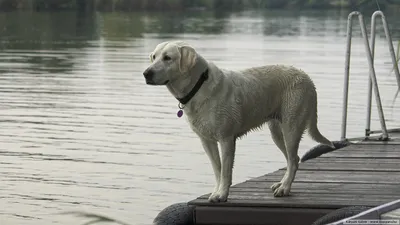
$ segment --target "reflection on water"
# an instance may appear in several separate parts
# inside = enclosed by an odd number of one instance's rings
[[[0,43],[0,169],[2,173],[0,185],[0,224],[74,224],[82,220],[71,216],[60,215],[61,212],[79,210],[105,214],[136,224],[149,224],[157,213],[169,204],[190,200],[213,189],[214,182],[211,168],[198,140],[184,120],[176,118],[177,102],[164,88],[146,86],[141,74],[148,64],[148,53],[160,42],[169,39],[185,39],[207,58],[222,67],[236,69],[265,64],[290,64],[301,68],[311,75],[318,89],[319,113],[319,126],[322,133],[334,141],[340,138],[341,109],[347,12],[316,12],[260,11],[232,13],[220,12],[194,12],[185,14],[101,13],[88,14],[68,13],[4,13],[0,15],[1,38]],[[239,142],[234,177],[235,183],[285,166],[284,158],[273,144],[268,130],[256,132]],[[349,125],[349,136],[363,135],[368,68],[357,24],[355,34],[351,63],[351,81]],[[396,82],[391,70],[387,44],[382,31],[377,39],[376,70],[385,108],[389,108],[396,89]],[[400,39],[399,22],[388,15],[394,40]],[[395,115],[400,113],[397,106],[393,114],[386,110],[389,128],[400,122]],[[306,136],[301,144],[300,155],[316,144]],[[373,128],[379,128],[376,111],[373,111]]]

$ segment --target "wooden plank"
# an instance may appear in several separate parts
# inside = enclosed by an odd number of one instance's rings
[[[396,145],[388,144],[379,144],[375,145],[365,144],[361,144],[355,143],[357,144],[352,144],[337,150],[335,151],[340,151],[348,149],[360,150],[373,151],[379,150],[380,151],[387,151],[398,150],[400,147],[400,146]]]
[[[356,163],[360,162],[369,163],[374,163],[391,164],[395,164],[400,162],[400,159],[396,158],[343,158],[337,158],[333,159],[325,157],[321,158],[316,158],[311,160],[313,160],[312,163],[317,162],[337,163]],[[310,163],[310,161],[305,161],[307,162],[299,163],[301,164]]]
[[[399,144],[400,146],[400,139],[396,139],[386,143],[382,143],[374,141],[367,141],[363,143],[356,143],[359,145],[363,144],[364,145],[372,145],[372,146],[385,144],[388,145],[396,146],[400,147]]]
[[[389,135],[392,140],[387,142],[383,142],[374,140],[358,142],[359,143],[354,143],[352,144],[361,145],[400,145],[400,138],[394,136],[394,133],[390,134]]]
[[[362,184],[367,183],[390,184],[396,184],[400,183],[400,172],[391,172],[361,171],[322,171],[324,172],[316,171],[310,171],[298,170],[294,182],[312,182],[339,183],[357,183]],[[249,180],[246,182],[261,182],[280,181],[285,173],[285,170],[280,170],[270,174],[266,175]]]
[[[333,196],[323,195],[315,195],[311,194],[307,195],[295,195],[277,198],[272,195],[258,196],[251,197],[232,194],[228,198],[228,202],[218,203],[211,203],[207,200],[209,195],[204,195],[190,202],[191,205],[203,205],[213,207],[223,207],[227,206],[238,207],[261,207],[284,208],[317,208],[336,209],[349,206],[369,206],[374,207],[393,200],[393,195],[388,196],[386,195],[375,195],[371,196],[367,194],[365,195],[337,195]]]
[[[332,151],[334,152],[332,152],[319,156],[321,158],[387,158],[400,159],[400,153],[392,152],[368,152],[360,151],[348,152],[345,154],[338,152]]]
[[[381,171],[381,172],[385,171],[389,172],[394,171],[400,172],[400,159],[386,158],[338,158],[334,160],[330,158],[317,158],[312,160],[304,162],[299,164],[299,170],[314,170],[323,171],[327,170],[338,171]]]
[[[293,188],[291,191],[291,195],[296,195],[311,194],[309,195],[316,194],[314,195],[323,194],[327,194],[325,195],[331,194],[333,198],[336,195],[356,195],[360,193],[364,193],[376,196],[381,195],[383,195],[400,196],[400,194],[399,187],[395,187],[398,189],[393,188],[388,190],[386,189],[381,190],[380,192],[376,190],[369,189],[365,190],[349,189],[329,189],[327,190],[314,188],[306,189],[297,189]],[[243,193],[247,193],[249,197],[262,193],[272,193],[272,190],[268,187],[264,188],[232,188],[229,192],[239,195],[243,195]]]
[[[352,145],[345,147],[328,153],[318,157],[321,158],[343,157],[350,158],[356,157],[367,158],[395,158],[399,159],[400,157],[400,146],[398,145]]]
[[[391,189],[395,189],[398,188],[400,192],[400,183],[396,184],[377,184],[373,183],[360,185],[361,184],[353,183],[328,183],[324,182],[320,183],[319,182],[311,183],[300,183],[294,182],[292,185],[292,190],[297,189],[312,189],[316,188],[321,189],[347,189],[345,190],[353,189],[357,189],[362,191],[367,190],[375,190],[385,188]],[[275,182],[244,182],[233,185],[231,188],[262,188],[264,187],[268,188]]]
[[[332,211],[332,209],[313,209],[291,208],[286,208],[283,210],[279,208],[246,207],[214,207],[196,206],[195,212],[196,224],[208,224],[231,225],[233,224],[238,225],[245,225],[249,224],[256,225],[286,225],[290,224],[303,225],[309,225],[317,219]]]
[[[325,194],[352,194],[365,193],[377,195],[384,194],[390,194],[396,196],[400,196],[400,185],[370,185],[367,187],[363,187],[363,185],[357,184],[336,184],[328,183],[329,185],[319,185],[322,183],[319,183],[316,185],[312,183],[294,183],[292,186],[291,193],[298,194],[306,193]],[[270,188],[272,183],[268,183],[268,185],[262,185],[246,187],[247,186],[235,186],[231,187],[230,192],[249,192],[247,193],[258,192],[262,193],[265,192],[273,192]],[[298,186],[301,184],[302,188]],[[251,184],[255,182],[251,182]]]
[[[317,182],[313,183],[304,183],[294,182],[292,185],[292,191],[299,192],[312,192],[319,191],[323,192],[328,191],[334,191],[337,193],[349,191],[368,192],[381,192],[381,190],[396,191],[400,192],[400,183],[394,184],[374,184],[376,183],[363,184],[361,185],[357,183],[324,183],[326,182],[320,183]],[[270,186],[275,182],[244,182],[232,186],[231,191],[238,189],[250,189],[247,191],[270,191]]]
[[[270,202],[271,201],[278,203],[287,203],[288,200],[290,205],[294,201],[302,200],[300,201],[304,202],[305,198],[308,201],[312,200],[313,201],[318,200],[321,205],[329,205],[332,201],[337,202],[348,201],[352,201],[369,202],[371,198],[375,199],[379,199],[379,203],[383,198],[387,202],[392,200],[398,193],[383,193],[379,194],[373,193],[336,193],[290,193],[290,195],[283,198],[279,197],[274,197],[272,192],[231,192],[228,199],[235,200],[258,201],[262,201],[262,200]],[[208,199],[209,194],[208,196],[202,196],[202,198]]]
[[[389,201],[393,201],[393,194],[388,193],[384,192],[379,194],[375,193],[355,193],[357,194],[349,193],[292,193],[288,196],[282,197],[274,197],[272,191],[266,191],[262,192],[231,192],[228,199],[234,200],[259,201],[263,200],[284,203],[291,201],[307,199],[312,200],[318,199],[319,200],[323,199],[324,201],[329,200],[340,201],[345,199],[346,201],[351,200],[358,200],[363,199],[368,201],[372,198],[389,199]],[[207,200],[210,194],[199,197]]]
[[[400,147],[400,146],[396,145],[386,144],[387,145],[382,144],[378,145],[374,145],[356,144],[352,144],[345,147],[335,150],[336,151],[343,151],[341,152],[348,151],[361,151],[359,150],[366,151],[378,151],[382,152],[389,151],[393,152],[399,149]]]

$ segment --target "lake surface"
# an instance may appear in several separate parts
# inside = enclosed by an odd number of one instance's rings
[[[59,214],[68,211],[84,211],[104,214],[136,225],[149,224],[160,210],[173,203],[191,200],[212,190],[214,186],[214,178],[210,164],[196,136],[191,131],[185,119],[176,117],[177,102],[164,87],[146,86],[141,72],[149,65],[149,54],[159,42],[172,39],[183,39],[190,43],[207,59],[224,68],[237,69],[266,64],[288,64],[296,66],[310,74],[316,85],[318,93],[319,129],[330,140],[340,140],[340,135],[347,18],[348,11],[297,11],[251,11],[231,13],[194,11],[186,13],[109,13],[81,14],[68,12],[58,13],[1,13],[0,19],[0,225],[78,224],[88,221],[74,216]],[[238,142],[234,173],[235,183],[285,167],[284,157],[273,143],[267,128],[262,131],[255,132]],[[358,24],[355,28],[352,51],[349,108],[348,136],[355,137],[364,135],[368,66]],[[392,67],[387,43],[379,20],[379,34],[376,41],[375,65],[389,129],[400,124],[400,99],[396,102],[394,110],[390,107],[397,88],[395,76],[390,72]],[[389,13],[387,17],[393,34],[393,40],[400,40],[400,20]],[[317,144],[306,135],[300,145],[299,156]],[[372,129],[380,129],[377,113],[374,103]]]

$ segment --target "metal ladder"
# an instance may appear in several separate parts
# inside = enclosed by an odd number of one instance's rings
[[[375,72],[374,63],[375,41],[376,19],[377,16],[381,16],[382,21],[391,56],[394,70],[396,77],[399,90],[400,90],[400,76],[395,54],[389,29],[384,15],[382,11],[375,11],[372,16],[371,25],[371,47],[370,47],[366,30],[365,22],[361,13],[357,11],[353,11],[348,15],[347,34],[347,43],[345,65],[344,87],[343,98],[342,124],[341,131],[341,140],[369,140],[371,134],[377,134],[381,133],[381,136],[377,139],[380,141],[389,141],[389,133],[400,132],[400,128],[392,129],[387,129],[377,81]],[[368,97],[367,108],[367,112],[365,132],[365,136],[356,138],[346,138],[347,118],[348,97],[349,87],[350,54],[351,52],[352,24],[354,16],[358,16],[365,47],[366,55],[368,60],[369,68]],[[381,128],[381,130],[370,131],[371,115],[372,93],[372,87],[374,88],[374,92]]]

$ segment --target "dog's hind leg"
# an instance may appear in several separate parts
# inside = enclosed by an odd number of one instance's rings
[[[287,154],[284,139],[282,132],[281,123],[280,121],[273,119],[267,122],[270,130],[273,141],[283,154],[287,162]],[[279,187],[280,187],[283,181],[287,175],[287,171],[281,181],[273,184],[270,188],[274,191]]]
[[[229,194],[229,190],[232,183],[232,173],[234,161],[236,145],[236,140],[234,137],[230,137],[224,139],[220,141],[221,153],[222,168],[221,169],[221,178],[219,187],[218,191],[213,193],[209,198],[210,203],[211,202],[226,202]]]
[[[274,196],[277,197],[285,196],[289,195],[292,183],[294,180],[298,167],[299,163],[298,150],[300,141],[305,128],[304,121],[298,121],[297,122],[292,121],[293,123],[288,122],[283,125],[283,134],[285,142],[287,157],[287,166],[285,174],[279,185],[277,185],[274,190]]]
[[[218,144],[217,141],[210,140],[200,137],[201,142],[204,149],[211,163],[213,171],[215,176],[216,184],[213,192],[212,195],[217,192],[218,192],[220,184],[221,170],[221,162],[218,148]]]
[[[272,138],[274,142],[280,150],[281,150],[285,157],[286,160],[287,158],[287,156],[286,149],[282,132],[281,123],[280,121],[273,119],[267,122],[271,133]]]
[[[300,158],[298,156],[298,152],[299,144],[301,140],[303,134],[306,128],[307,123],[307,119],[309,115],[308,108],[310,103],[308,100],[307,95],[308,93],[301,89],[293,89],[286,93],[284,101],[285,103],[282,107],[281,116],[282,126],[282,132],[285,144],[287,157],[287,166],[285,174],[281,182],[281,185],[276,187],[274,191],[274,196],[278,197],[283,196],[289,195],[293,181],[294,181],[298,167]]]

